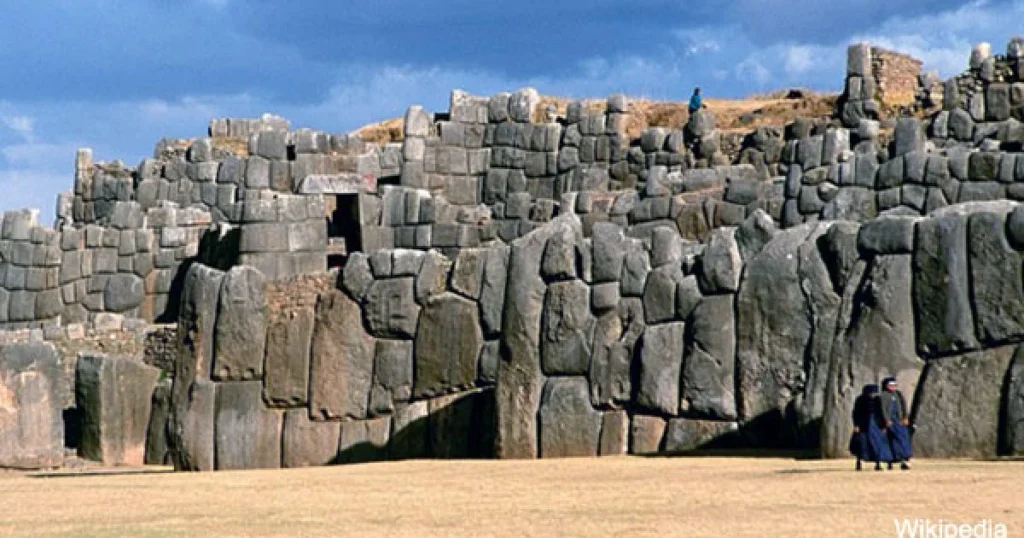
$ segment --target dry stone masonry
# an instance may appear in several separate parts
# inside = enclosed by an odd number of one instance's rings
[[[181,470],[276,468],[407,458],[531,458],[663,453],[734,447],[810,449],[832,458],[844,454],[852,402],[862,385],[892,374],[912,398],[922,456],[986,458],[1024,453],[1024,205],[1022,40],[1014,39],[1003,56],[976,46],[966,72],[941,84],[909,57],[861,44],[850,47],[845,91],[833,118],[801,118],[784,127],[757,127],[731,148],[707,109],[680,125],[648,128],[635,139],[626,134],[633,108],[625,96],[611,96],[600,108],[580,101],[558,115],[533,88],[483,98],[455,90],[448,112],[433,114],[415,105],[405,115],[402,141],[378,146],[353,135],[296,129],[280,117],[213,120],[206,138],[162,141],[138,167],[96,162],[88,149],[77,155],[74,190],[58,197],[56,228],[41,227],[37,210],[7,211],[0,238],[0,467],[54,468],[73,455],[113,465],[170,464]]]

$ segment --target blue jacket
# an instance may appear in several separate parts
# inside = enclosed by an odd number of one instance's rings
[[[698,110],[702,108],[702,96],[694,94],[691,98],[689,102],[689,107],[690,111],[694,111]]]

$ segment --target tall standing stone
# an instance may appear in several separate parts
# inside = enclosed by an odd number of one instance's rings
[[[374,358],[374,341],[363,329],[359,305],[337,290],[331,290],[321,295],[318,302],[312,339],[312,358],[310,392],[310,413],[316,419],[363,418],[367,416]]]
[[[943,354],[973,349],[978,346],[974,333],[974,325],[969,293],[967,230],[967,216],[955,214],[927,219],[917,222],[915,248],[913,261],[914,275],[914,302],[917,328],[917,351],[922,355]]]
[[[496,429],[495,450],[497,458],[536,458],[538,453],[537,417],[540,404],[543,379],[541,370],[540,351],[541,315],[546,286],[540,275],[541,256],[547,240],[561,227],[569,227],[582,236],[581,225],[575,215],[566,215],[514,241],[511,246],[501,342],[501,354],[496,391]]]
[[[107,465],[121,465],[140,466],[145,463],[146,440],[152,406],[152,398],[160,373],[158,369],[131,358],[96,355],[82,355],[76,363],[76,403],[83,413],[82,437],[79,452],[84,458],[102,462]]]
[[[59,390],[63,372],[60,359],[54,347],[49,344],[18,344],[0,347],[0,468],[5,467],[28,469],[60,467],[64,462],[64,426],[62,418],[62,405]]]
[[[678,414],[679,408],[679,386],[682,362],[683,345],[685,324],[681,322],[673,322],[648,327],[643,335],[640,366],[639,388],[636,403],[646,409],[670,416]]]
[[[975,312],[975,331],[980,341],[987,345],[1011,340],[1024,334],[1024,258],[1010,244],[1006,236],[1006,214],[983,212],[971,214],[968,220],[968,238],[970,278]]]
[[[266,351],[265,396],[267,401],[279,406],[290,406],[303,405],[309,401],[308,391],[310,378],[310,357],[311,341],[314,329],[314,311],[308,307],[288,307],[275,313],[267,326]]]
[[[213,373],[216,380],[246,380],[257,379],[262,377],[266,338],[268,310],[263,289],[266,279],[257,269],[245,266],[236,266],[226,273],[221,286],[215,331],[215,348]]]
[[[736,413],[734,373],[735,361],[735,340],[733,306],[733,295],[705,296],[693,312],[687,326],[692,335],[688,340],[685,350],[685,363],[682,376],[681,407],[685,413],[721,420],[735,420]]]
[[[845,457],[848,453],[848,442],[852,427],[850,420],[854,402],[865,384],[873,384],[888,376],[896,377],[910,404],[924,363],[917,357],[914,341],[915,328],[912,301],[912,279],[911,256],[907,254],[875,256],[869,260],[862,280],[852,284],[856,287],[854,293],[845,294],[844,302],[849,302],[849,320],[837,328],[834,347],[834,357],[830,365],[829,379],[824,392],[824,410],[820,437],[821,453],[827,457]]]

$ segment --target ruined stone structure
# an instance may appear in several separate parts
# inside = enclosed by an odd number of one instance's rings
[[[572,105],[563,118],[546,114],[534,89],[485,98],[454,92],[446,114],[410,107],[402,143],[378,147],[353,136],[294,129],[282,118],[214,120],[205,139],[164,141],[136,168],[93,162],[88,150],[78,154],[74,191],[59,197],[57,229],[40,228],[35,211],[6,212],[0,242],[0,326],[8,331],[0,351],[0,467],[60,466],[68,445],[84,457],[112,464],[169,463],[186,470],[292,467],[394,458],[525,458],[677,452],[710,447],[804,448],[833,458],[845,452],[852,401],[863,385],[894,374],[912,399],[920,455],[987,457],[1024,451],[1024,205],[1024,158],[1019,158],[1023,101],[1016,39],[1004,58],[977,47],[968,72],[945,83],[944,110],[925,119],[870,120],[875,95],[921,96],[918,85],[886,72],[906,59],[862,45],[851,47],[846,91],[834,118],[801,119],[783,129],[761,128],[747,135],[734,163],[724,155],[712,115],[704,110],[678,129],[652,128],[633,141],[625,133],[629,110],[625,97],[611,96],[603,112]],[[78,349],[65,342],[136,333],[139,347]],[[881,128],[894,128],[891,142],[883,143]]]

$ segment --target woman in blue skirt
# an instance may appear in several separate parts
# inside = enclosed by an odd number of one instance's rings
[[[912,449],[909,416],[906,400],[899,388],[895,378],[890,377],[883,380],[882,385],[883,392],[879,398],[884,422],[889,439],[893,460],[900,463],[901,469],[910,470],[909,462],[912,457]]]
[[[853,413],[854,433],[851,439],[850,451],[857,458],[856,471],[862,470],[862,461],[875,461],[875,471],[882,471],[882,461],[890,464],[893,460],[890,448],[890,444],[884,429],[879,397],[879,390],[878,385],[867,385],[863,387],[862,393],[855,401]]]

